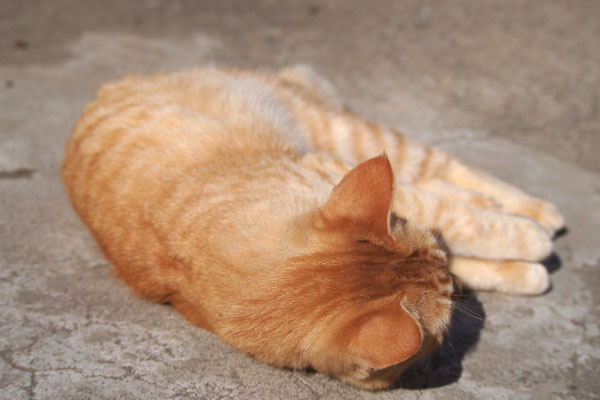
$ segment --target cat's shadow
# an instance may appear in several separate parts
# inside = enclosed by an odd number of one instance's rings
[[[479,340],[481,330],[485,327],[485,314],[481,303],[472,291],[465,291],[454,310],[449,331],[441,347],[432,354],[416,363],[403,373],[393,388],[414,389],[424,389],[444,386],[458,381],[462,373],[462,360],[467,353],[475,348]]]

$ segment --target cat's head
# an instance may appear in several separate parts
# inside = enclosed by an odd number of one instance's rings
[[[394,181],[392,169],[386,155],[365,162],[349,172],[334,189],[327,203],[316,212],[312,220],[310,254],[300,257],[307,292],[306,301],[315,303],[306,305],[312,309],[314,328],[304,341],[304,347],[314,368],[364,388],[375,389],[390,386],[400,373],[415,360],[439,347],[448,326],[452,310],[453,280],[448,267],[448,255],[439,237],[429,230],[416,227],[390,211],[393,201]]]

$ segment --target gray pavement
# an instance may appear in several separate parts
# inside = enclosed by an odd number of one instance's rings
[[[600,399],[600,239],[600,111],[600,2],[594,1],[372,1],[114,1],[0,1],[0,399],[149,399],[186,398],[211,399]],[[127,74],[174,70],[208,63],[270,69],[297,63],[310,63],[337,86],[351,108],[363,116],[398,127],[411,136],[441,146],[467,161],[556,203],[566,216],[569,231],[556,241],[556,255],[547,262],[553,278],[553,290],[541,297],[515,297],[489,293],[468,293],[454,319],[449,339],[432,358],[409,371],[393,390],[375,393],[361,391],[319,374],[276,369],[245,356],[221,343],[216,337],[189,324],[171,308],[141,300],[111,273],[111,268],[70,206],[58,177],[63,146],[78,115],[102,82]]]

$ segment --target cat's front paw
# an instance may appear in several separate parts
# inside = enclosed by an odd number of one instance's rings
[[[517,211],[520,214],[532,218],[548,232],[552,235],[565,226],[565,221],[563,216],[553,204],[543,200],[538,199],[534,199]]]
[[[561,229],[565,227],[565,221],[563,216],[553,204],[545,202],[541,202],[544,203],[540,206],[538,214],[535,219],[549,232],[553,234]]]
[[[549,256],[553,249],[553,243],[552,238],[547,231],[534,220],[528,218],[514,217],[514,225],[513,238],[505,255],[505,259],[510,259],[532,261],[539,261]]]
[[[553,242],[551,237],[545,229],[540,226],[537,222],[530,218],[519,216],[485,212],[477,215],[476,234],[478,234],[475,241],[467,229],[448,229],[443,232],[453,255],[492,260],[508,260],[539,261],[550,255],[553,248]]]
[[[511,294],[528,295],[532,295],[541,294],[547,291],[550,286],[550,279],[546,269],[542,264],[519,261],[497,261],[478,259],[459,257],[453,257],[450,266],[451,270],[461,281],[467,287],[477,290],[488,290]]]
[[[544,293],[550,288],[550,280],[549,275],[546,269],[543,265],[538,263],[518,262],[509,262],[505,265],[501,265],[499,269],[501,277],[498,283],[497,290],[504,293],[526,295],[535,295]]]

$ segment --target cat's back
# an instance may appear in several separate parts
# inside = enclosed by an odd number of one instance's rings
[[[253,204],[280,196],[295,196],[308,191],[314,198],[315,185],[329,187],[330,183],[318,177],[305,178],[296,165],[304,150],[302,127],[290,98],[296,96],[301,102],[303,96],[286,87],[277,77],[253,72],[212,68],[202,68],[168,75],[132,76],[106,85],[100,90],[96,100],[86,108],[67,143],[62,169],[62,177],[75,209],[100,242],[107,238],[123,242],[131,240],[128,231],[148,231],[157,227],[171,233],[174,226],[181,231],[191,215],[182,220],[182,210],[194,210],[196,218],[201,215],[205,224],[211,223],[210,217],[217,208],[234,220],[245,210],[245,199],[253,199]]]
[[[142,294],[155,298],[164,298],[170,291],[169,287],[156,291],[161,295],[147,294],[137,286],[139,272],[150,266],[172,265],[169,251],[185,255],[188,249],[179,249],[177,244],[190,242],[189,233],[193,224],[203,226],[203,244],[210,247],[209,237],[220,238],[226,236],[225,221],[238,221],[246,217],[247,199],[253,199],[253,204],[281,195],[282,185],[267,183],[287,181],[288,173],[281,169],[294,169],[293,160],[296,154],[283,135],[294,131],[294,121],[287,108],[278,98],[276,85],[268,77],[257,74],[208,68],[167,75],[158,75],[147,77],[133,76],[105,85],[100,91],[96,100],[86,108],[67,143],[62,170],[62,177],[74,207],[94,235],[120,275]],[[150,285],[154,289],[165,286],[157,282]],[[196,247],[194,253],[209,254]],[[213,218],[217,209],[219,220]]]
[[[202,68],[166,75],[161,74],[150,76],[132,76],[104,85],[99,92],[96,100],[87,107],[77,124],[67,145],[67,157],[73,152],[85,154],[117,145],[128,138],[142,139],[152,136],[155,141],[160,140],[174,144],[183,140],[187,146],[193,141],[212,142],[215,136],[237,133],[242,127],[247,135],[238,135],[237,142],[245,140],[250,145],[258,142],[246,139],[249,132],[264,133],[275,130],[293,130],[291,114],[277,98],[275,82],[265,75],[241,71],[212,68]]]
[[[122,188],[153,182],[157,176],[177,175],[191,166],[209,165],[217,159],[221,163],[228,158],[237,158],[242,154],[246,156],[257,153],[274,152],[287,148],[297,128],[292,114],[279,99],[275,82],[265,75],[241,71],[212,68],[201,68],[168,75],[132,76],[105,85],[100,91],[96,100],[86,108],[67,143],[63,169],[63,178],[75,203],[79,193],[99,191],[105,193],[111,189]]]

